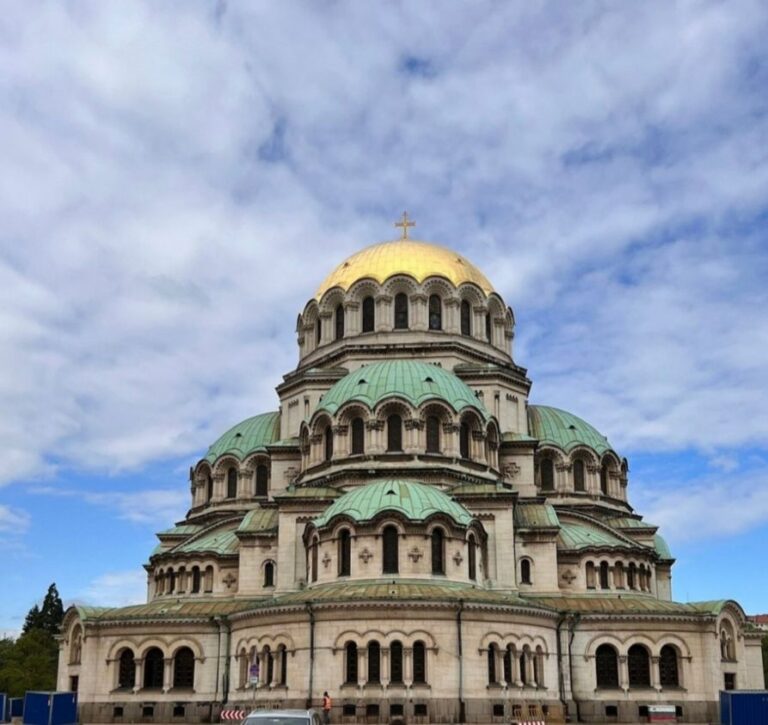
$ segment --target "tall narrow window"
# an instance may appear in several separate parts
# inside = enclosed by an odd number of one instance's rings
[[[237,494],[238,473],[236,468],[230,467],[227,473],[227,498],[236,498]]]
[[[436,416],[428,416],[426,422],[426,451],[429,453],[440,453],[440,419]]]
[[[508,685],[512,685],[512,660],[513,654],[511,646],[510,644],[504,649],[503,664],[503,672],[504,680]]]
[[[594,589],[596,585],[595,576],[595,567],[593,561],[587,561],[585,570],[586,578],[586,585],[588,589]]]
[[[610,589],[609,580],[609,564],[605,561],[601,561],[599,571],[600,585],[601,589]]]
[[[182,647],[175,653],[174,661],[173,687],[178,688],[191,689],[194,684],[194,669],[195,661],[194,654],[189,647]]]
[[[274,563],[270,562],[267,562],[264,567],[264,587],[274,587]]]
[[[531,564],[530,560],[526,559],[521,559],[521,583],[526,584],[531,584]]]
[[[318,318],[316,322],[315,328],[316,344],[320,346],[321,338],[321,319]]]
[[[274,673],[274,656],[269,645],[266,645],[264,649],[264,657],[266,668],[266,676],[265,683],[270,686],[273,681]]]
[[[469,425],[465,422],[460,424],[459,436],[460,438],[460,454],[461,458],[468,459],[470,458],[470,430]]]
[[[429,330],[442,330],[442,302],[440,296],[436,294],[430,295],[428,304],[429,310]]]
[[[471,336],[471,308],[468,301],[465,300],[461,302],[460,309],[460,322],[461,334],[465,336]]]
[[[143,687],[146,689],[158,689],[163,687],[163,676],[164,660],[162,651],[158,648],[151,648],[146,654],[144,658],[144,676]]]
[[[394,329],[408,329],[409,322],[408,319],[408,296],[404,293],[398,293],[394,299]]]
[[[474,535],[470,534],[467,541],[468,557],[468,576],[470,580],[476,580],[476,543]]]
[[[416,641],[413,645],[413,682],[416,684],[426,684],[426,648],[424,642],[420,641]]]
[[[375,302],[373,296],[368,296],[363,299],[362,306],[362,332],[373,332],[375,329]]]
[[[363,454],[365,450],[365,441],[364,422],[362,418],[358,417],[352,420],[351,425],[351,430],[352,448],[351,453],[354,455],[359,454]]]
[[[600,482],[601,494],[608,495],[609,490],[608,486],[609,472],[608,465],[607,463],[603,463],[600,470]]]
[[[343,339],[345,330],[345,313],[343,305],[339,304],[335,310],[335,339],[338,340]]]
[[[492,329],[491,320],[491,316],[488,312],[485,317],[485,331],[486,339],[489,343],[491,340],[491,327]]]
[[[318,554],[319,542],[317,538],[315,538],[312,543],[311,548],[311,578],[313,582],[317,581],[318,577]]]
[[[383,555],[383,574],[389,574],[398,573],[399,569],[399,554],[398,550],[399,544],[399,537],[397,528],[391,525],[384,528],[382,537]]]
[[[331,461],[333,454],[333,432],[330,425],[326,427],[324,434],[324,461]]]
[[[134,653],[129,649],[124,649],[121,653],[119,659],[118,682],[118,688],[122,689],[133,688],[135,684],[135,674],[136,670]]]
[[[630,687],[650,687],[651,682],[650,677],[650,661],[647,650],[641,645],[636,644],[629,648],[627,657],[628,675],[629,683]]]
[[[194,566],[192,569],[192,585],[191,589],[192,593],[199,593],[201,588],[201,575],[200,570],[198,566]]]
[[[339,534],[338,545],[338,572],[339,576],[349,576],[351,572],[351,537],[348,529],[342,529]]]
[[[255,496],[260,497],[266,497],[268,494],[268,484],[269,472],[267,466],[263,464],[259,464],[256,468],[255,475]]]
[[[491,644],[488,649],[487,654],[488,680],[490,685],[496,683],[496,649],[495,645]]]
[[[582,492],[585,491],[585,465],[583,459],[576,459],[573,464],[573,468],[574,490]]]
[[[350,684],[357,684],[358,680],[358,653],[356,643],[350,641],[345,644],[345,683]]]
[[[597,688],[618,688],[619,684],[618,657],[615,648],[610,645],[604,644],[597,648],[595,657],[596,675]]]
[[[636,564],[633,562],[629,564],[627,572],[627,587],[632,590],[636,589],[636,573],[637,569]]]
[[[279,684],[284,687],[287,683],[287,649],[285,645],[281,645],[278,647],[278,651],[280,663],[280,671]]]
[[[523,684],[528,684],[528,651],[525,647],[519,657],[519,661],[520,679]]]
[[[397,641],[393,641],[390,646],[390,683],[403,684],[403,647],[401,642]]]
[[[370,641],[367,649],[368,659],[368,674],[367,683],[376,684],[380,683],[380,644],[376,641]]]
[[[443,530],[439,528],[435,528],[431,535],[432,574],[445,574],[444,557],[444,535]]]
[[[554,464],[552,458],[541,458],[540,466],[541,480],[541,487],[542,491],[554,491]]]
[[[677,653],[674,647],[670,645],[666,645],[661,648],[659,661],[660,679],[660,685],[670,687],[679,687],[679,678]]]
[[[206,502],[210,502],[213,496],[213,479],[210,473],[208,473],[206,479]]]
[[[390,452],[397,452],[402,451],[402,420],[400,416],[396,414],[388,416],[387,423],[387,450]]]

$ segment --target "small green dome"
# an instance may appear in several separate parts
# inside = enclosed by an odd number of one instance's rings
[[[600,455],[609,450],[613,450],[607,438],[588,423],[575,415],[556,408],[538,405],[529,405],[528,410],[528,418],[530,435],[543,443],[555,445],[567,452],[576,447],[582,445],[590,447]]]
[[[468,386],[454,374],[438,366],[418,361],[404,360],[391,360],[365,366],[349,374],[336,383],[323,397],[317,409],[334,414],[341,406],[350,401],[359,401],[372,410],[383,399],[393,396],[402,397],[416,407],[428,400],[433,399],[445,401],[457,412],[469,407],[475,408],[485,419],[490,417],[483,404]]]
[[[230,454],[242,461],[249,454],[259,450],[266,450],[266,446],[278,440],[280,432],[280,412],[271,412],[262,414],[246,419],[230,429],[211,445],[204,459],[212,463],[224,454]]]
[[[344,515],[358,522],[366,522],[372,520],[381,512],[392,511],[400,513],[412,521],[422,521],[435,514],[443,514],[448,516],[460,525],[467,526],[474,519],[465,508],[435,487],[408,480],[393,479],[377,481],[351,490],[330,505],[321,516],[314,520],[315,527],[325,527],[335,516]]]

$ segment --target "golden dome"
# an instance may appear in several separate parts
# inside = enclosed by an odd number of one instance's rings
[[[318,300],[331,288],[338,287],[346,291],[356,282],[367,277],[381,283],[393,275],[400,274],[410,275],[420,283],[432,276],[442,276],[457,286],[466,282],[474,283],[487,294],[493,292],[493,287],[483,273],[464,257],[449,249],[425,242],[408,239],[401,239],[372,245],[356,253],[340,264],[321,284],[315,295]]]

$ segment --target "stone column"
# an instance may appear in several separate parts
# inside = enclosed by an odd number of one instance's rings
[[[496,681],[497,684],[505,684],[504,675],[504,653],[502,649],[497,646],[494,650],[495,661]]]
[[[133,693],[138,693],[143,686],[143,682],[144,660],[137,658],[134,660],[135,664],[135,671],[134,684],[132,689]],[[117,665],[119,668],[119,660]]]
[[[380,651],[380,677],[381,685],[386,688],[389,684],[390,666],[389,668],[390,656],[389,648],[382,647]]]
[[[472,308],[473,315],[472,324],[472,337],[478,340],[485,341],[486,338],[485,333],[485,317],[487,310],[486,306],[477,306]]]
[[[450,422],[443,424],[443,436],[442,447],[444,455],[451,457],[459,457],[459,435],[460,425]]]
[[[354,336],[360,334],[361,330],[361,323],[360,304],[356,301],[352,301],[345,304],[345,333],[344,337]]]
[[[659,664],[660,658],[659,656],[651,656],[651,684],[654,689],[660,692],[662,688],[661,689],[660,676],[660,668]]]
[[[319,464],[323,457],[321,454],[323,451],[323,435],[320,433],[315,433],[310,436],[309,466],[312,466]]]
[[[619,685],[625,692],[629,690],[628,668],[627,655],[619,655]]]
[[[426,446],[420,441],[420,431],[424,428],[424,423],[418,419],[409,419],[404,421],[405,433],[404,449],[406,453],[419,453],[424,451]]]
[[[455,298],[447,298],[443,300],[443,308],[444,312],[443,317],[443,327],[446,332],[453,334],[460,334],[460,322],[459,311],[460,301]]]
[[[480,430],[473,430],[471,433],[471,456],[474,461],[481,463],[486,463],[487,461],[485,446],[486,435],[484,431]]]
[[[166,693],[172,688],[173,682],[173,658],[164,658],[163,663],[164,663],[163,678],[163,692]]]
[[[523,684],[520,666],[520,655],[522,654],[514,650],[512,656],[512,679],[514,683],[517,688],[522,688]]]
[[[393,297],[381,294],[375,298],[376,305],[375,328],[376,332],[392,331],[393,327],[393,314],[392,305]]]
[[[348,435],[349,429],[349,425],[337,425],[332,427],[333,435],[333,447],[332,460],[339,458],[347,457],[349,450],[349,440]]]
[[[247,469],[240,468],[238,471],[238,475],[237,498],[239,499],[252,497],[253,493],[252,485],[253,479],[253,472]]]
[[[385,422],[377,419],[371,419],[366,422],[366,428],[369,433],[369,447],[367,451],[372,454],[376,454],[383,453],[385,449],[383,442],[383,433],[385,426]]]
[[[403,648],[403,681],[405,686],[409,688],[413,685],[413,653],[412,648]]]
[[[333,325],[333,313],[329,311],[325,311],[318,314],[321,322],[321,333],[319,346],[325,345],[332,341],[334,336]]]
[[[368,676],[367,667],[367,647],[363,646],[358,646],[358,685],[361,689],[366,684]]]
[[[218,472],[212,476],[213,480],[213,494],[212,501],[222,501],[225,497],[225,476],[224,472]]]

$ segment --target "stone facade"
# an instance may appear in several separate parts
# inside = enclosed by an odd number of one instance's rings
[[[84,722],[216,721],[222,708],[317,706],[324,690],[334,697],[334,722],[506,722],[514,718],[616,722],[636,720],[651,703],[675,704],[682,722],[714,719],[719,689],[763,687],[759,637],[736,602],[677,603],[672,600],[672,556],[655,528],[633,511],[628,502],[628,464],[592,426],[564,411],[529,404],[528,372],[513,361],[514,315],[478,269],[445,249],[402,240],[367,249],[338,266],[298,317],[299,365],[278,385],[279,411],[252,417],[225,433],[190,471],[191,507],[185,519],[163,533],[147,564],[148,602],[115,610],[73,606],[66,614],[61,637],[59,689],[77,688]],[[253,688],[250,676],[258,663],[259,685]]]

